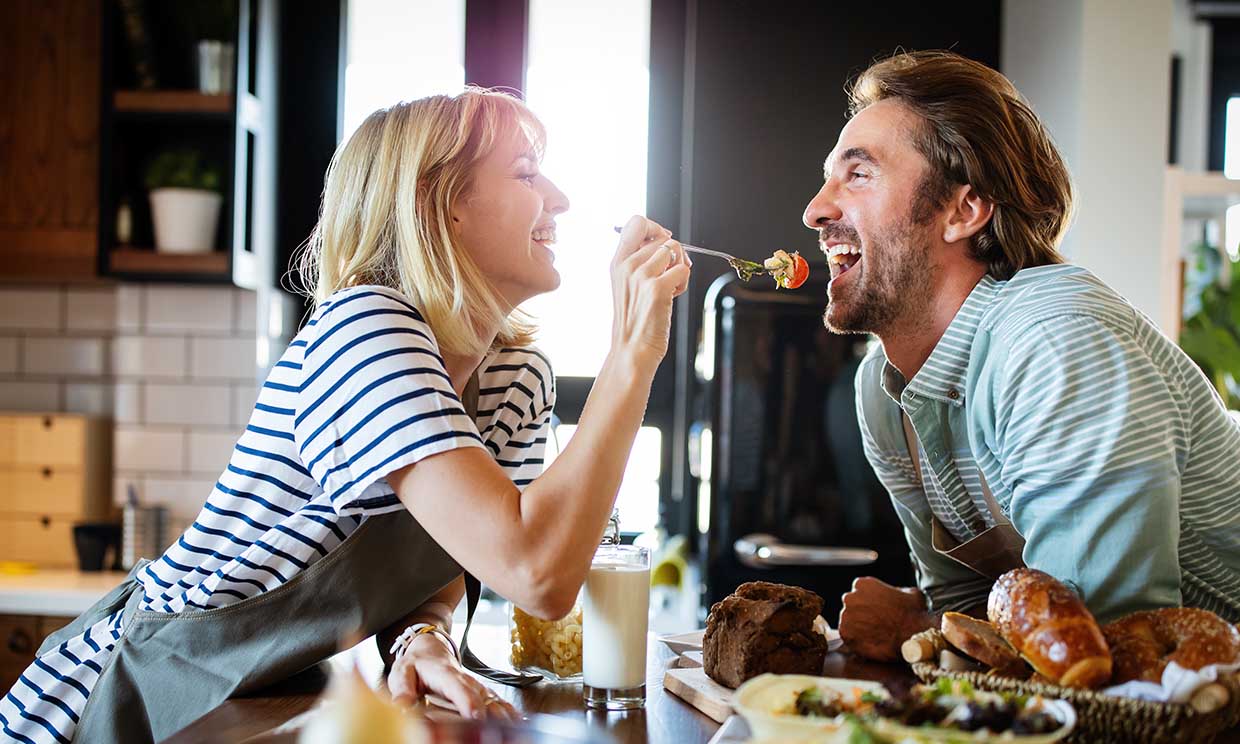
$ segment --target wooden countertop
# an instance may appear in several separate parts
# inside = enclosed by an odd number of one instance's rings
[[[718,729],[720,725],[663,689],[661,679],[675,655],[652,637],[648,645],[647,705],[644,710],[625,713],[588,712],[581,703],[581,682],[554,684],[545,683],[518,690],[482,680],[526,716],[544,714],[583,723],[592,731],[607,732],[617,743],[705,744]],[[359,664],[369,678],[373,676],[377,657],[372,640],[260,695],[230,700],[168,740],[169,744],[197,744],[246,740],[252,744],[295,741],[294,734],[265,734],[311,708],[326,681],[325,666],[338,666],[350,654],[362,655]],[[871,664],[840,654],[830,654],[826,671],[833,675],[875,679],[899,686],[915,681],[906,666]],[[482,658],[498,663],[507,653],[507,628],[495,626],[475,626],[469,644]]]
[[[0,574],[0,614],[15,614],[75,617],[87,609],[127,577],[124,572],[85,572],[74,570],[59,570],[41,569],[30,573]]]

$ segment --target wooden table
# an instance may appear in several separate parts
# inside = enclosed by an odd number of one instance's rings
[[[606,732],[620,744],[705,744],[720,725],[662,688],[662,678],[675,655],[652,637],[648,644],[647,707],[643,710],[621,713],[586,710],[581,701],[581,681],[556,684],[545,683],[518,690],[484,680],[500,696],[512,703],[523,715],[548,714],[584,722],[593,730]],[[322,690],[328,676],[322,665],[255,696],[229,700],[168,740],[172,744],[236,742],[253,737],[254,744],[274,744],[294,737],[261,736],[311,708]],[[899,689],[916,681],[906,666],[868,663],[842,654],[832,654],[828,657],[826,674],[877,680]],[[507,654],[507,628],[477,625],[471,633],[470,646],[485,660],[498,664]],[[360,653],[374,657],[367,661],[377,662],[378,656],[372,641],[362,645]]]

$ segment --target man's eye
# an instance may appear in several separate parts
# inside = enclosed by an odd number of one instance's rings
[[[871,175],[866,172],[857,170],[852,170],[848,175],[848,180],[852,181],[863,178],[867,178]]]

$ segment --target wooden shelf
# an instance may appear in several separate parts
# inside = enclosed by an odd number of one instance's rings
[[[150,249],[128,247],[113,249],[110,253],[110,270],[114,273],[183,275],[217,275],[227,278],[229,270],[229,255],[221,250],[198,254],[182,254],[160,253]]]
[[[114,93],[114,109],[118,112],[179,114],[214,114],[227,115],[232,113],[234,100],[231,94],[208,95],[192,90],[121,90]]]

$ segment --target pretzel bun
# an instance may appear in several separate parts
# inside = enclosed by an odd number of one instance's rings
[[[1098,624],[1081,600],[1066,585],[1044,572],[1026,567],[1004,573],[993,586],[988,602],[988,617],[1003,638],[1041,675],[1060,685],[1079,688],[1094,688],[1108,681],[1112,672],[1112,658]]]
[[[1240,631],[1210,611],[1193,608],[1169,608],[1138,612],[1106,625],[1102,630],[1114,658],[1113,685],[1135,680],[1142,680],[1159,683],[1167,663],[1174,661],[1185,669],[1197,670],[1212,664],[1227,664],[1240,662]]]

